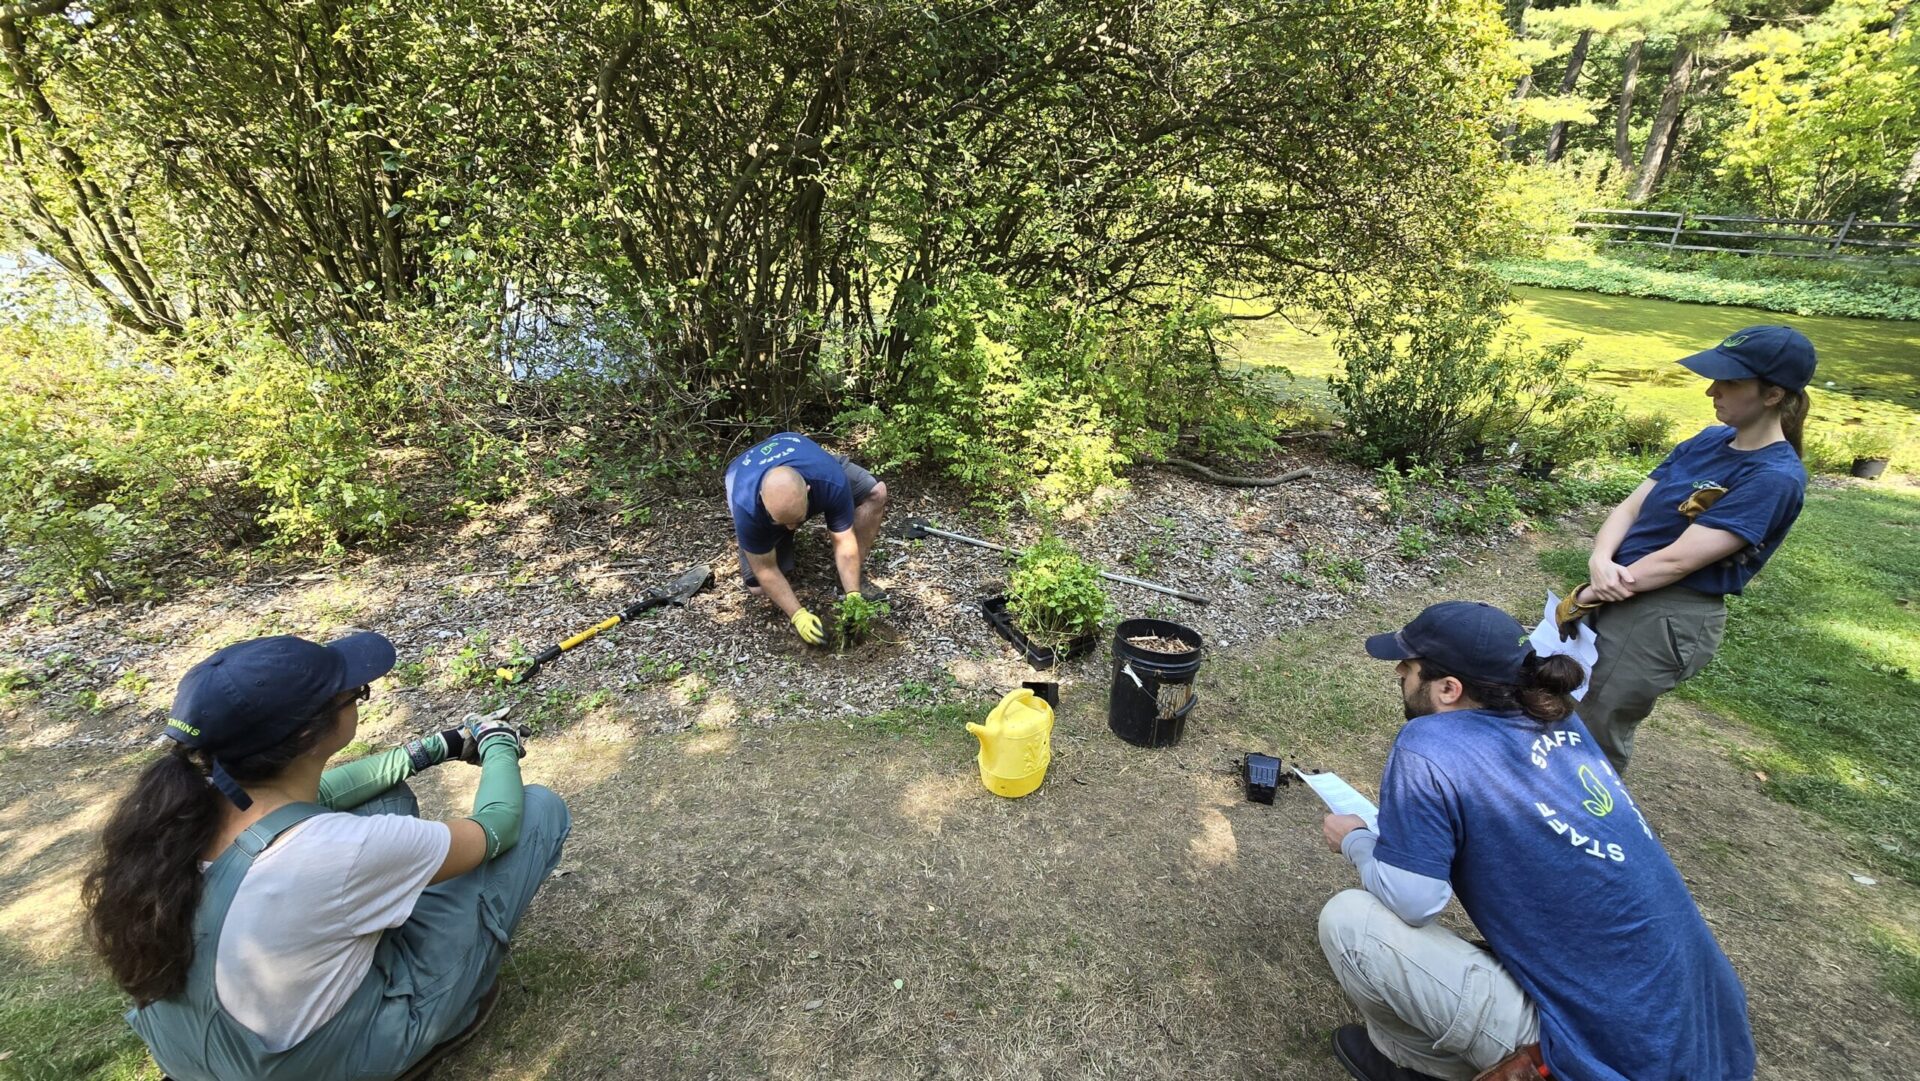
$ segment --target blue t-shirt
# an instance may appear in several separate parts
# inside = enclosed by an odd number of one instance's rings
[[[1447,880],[1493,952],[1538,1008],[1543,1056],[1555,1079],[1579,1081],[1749,1081],[1756,1069],[1744,989],[1691,898],[1684,881],[1579,718],[1549,725],[1518,712],[1457,711],[1413,719],[1399,732],[1382,781],[1376,859],[1417,874]]]
[[[1649,475],[1655,484],[1616,553],[1615,562],[1624,566],[1674,542],[1690,523],[1678,508],[1699,488],[1716,485],[1727,491],[1692,523],[1735,533],[1749,544],[1731,557],[1701,568],[1679,580],[1678,585],[1711,595],[1738,594],[1777,549],[1802,508],[1807,480],[1806,468],[1788,443],[1781,441],[1749,452],[1730,446],[1736,430],[1729,426],[1712,426],[1678,445]]]
[[[829,530],[840,533],[853,527],[854,502],[844,465],[812,440],[796,433],[786,432],[775,435],[744,452],[730,464],[725,475],[726,494],[741,551],[753,554],[769,554],[789,531],[771,518],[759,496],[761,481],[768,470],[781,466],[793,467],[806,480],[808,491],[807,519],[821,513]]]

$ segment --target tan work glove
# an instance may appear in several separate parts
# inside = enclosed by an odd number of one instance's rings
[[[1560,600],[1555,612],[1555,621],[1563,641],[1575,639],[1578,633],[1578,624],[1604,603],[1581,603],[1577,599],[1581,591],[1589,588],[1589,583],[1583,582]]]
[[[1728,489],[1717,484],[1705,483],[1695,489],[1677,508],[1678,512],[1684,516],[1691,522],[1712,506],[1727,493]]]
[[[791,622],[796,632],[803,642],[810,645],[824,645],[826,641],[825,631],[821,620],[803,606],[791,616]]]

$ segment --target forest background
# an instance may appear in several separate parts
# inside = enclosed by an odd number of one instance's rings
[[[1513,338],[1490,260],[1548,254],[1595,204],[1898,221],[1920,176],[1920,40],[1907,5],[1878,0],[1655,0],[1507,7],[1473,1],[1307,0],[1291,3],[842,3],[299,0],[178,6],[146,0],[29,0],[0,6],[0,259],[0,526],[35,590],[77,599],[139,595],[236,552],[375,548],[565,476],[616,512],[633,482],[698,474],[759,433],[795,426],[856,444],[880,466],[926,465],[976,496],[1050,515],[1092,510],[1131,465],[1177,453],[1228,463],[1260,460],[1284,428],[1343,419],[1348,451],[1368,461],[1441,462],[1489,445],[1568,462],[1635,439],[1618,404],[1588,392],[1571,349]],[[1332,402],[1294,401],[1224,352],[1244,322],[1272,316],[1325,328],[1346,363]],[[1863,295],[1895,315],[1913,308],[1913,275],[1895,268],[1766,262],[1758,272]]]

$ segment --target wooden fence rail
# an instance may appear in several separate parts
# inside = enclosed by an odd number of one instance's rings
[[[1690,251],[1902,265],[1920,262],[1920,222],[1860,221],[1856,214],[1843,220],[1762,218],[1603,208],[1585,210],[1573,227],[1576,234],[1602,235],[1606,243],[1650,246],[1672,251]],[[1773,227],[1749,230],[1738,226]]]

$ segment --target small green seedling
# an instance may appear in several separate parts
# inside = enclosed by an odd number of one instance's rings
[[[836,608],[834,623],[834,647],[837,652],[843,652],[864,642],[871,633],[876,623],[890,614],[890,605],[884,601],[870,601],[858,595],[850,595],[841,599]]]

